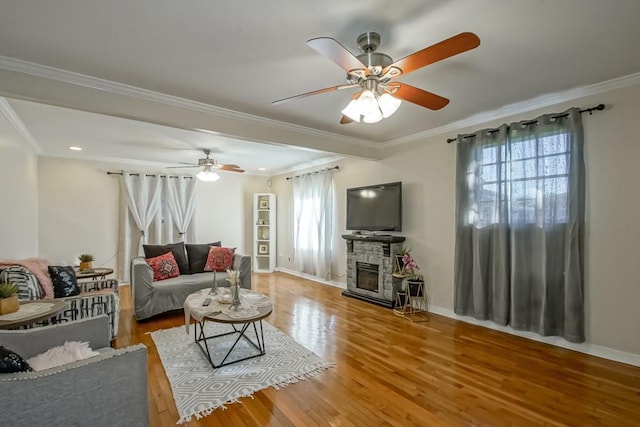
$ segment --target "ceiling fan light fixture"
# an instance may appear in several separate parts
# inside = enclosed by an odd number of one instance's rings
[[[342,114],[348,117],[354,121],[356,122],[360,122],[361,115],[358,100],[351,100],[349,104],[342,110]]]
[[[376,123],[382,120],[383,119],[383,115],[379,108],[377,108],[377,109],[363,116],[363,122],[371,124],[372,123]]]
[[[370,90],[364,90],[360,96],[358,100],[358,106],[361,114],[365,116],[372,114],[379,110],[378,102],[374,93]]]
[[[197,179],[204,182],[214,182],[218,180],[220,178],[218,174],[217,174],[211,170],[211,166],[205,166],[205,168],[196,175]]]
[[[387,93],[384,93],[379,97],[378,102],[381,111],[384,118],[387,118],[394,114],[401,104],[401,100]]]

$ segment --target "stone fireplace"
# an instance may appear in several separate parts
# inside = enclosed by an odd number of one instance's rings
[[[347,290],[343,291],[343,295],[360,299],[390,308],[394,306],[396,290],[401,286],[401,280],[393,276],[395,254],[400,252],[401,245],[405,238],[400,236],[383,235],[357,235],[342,235],[347,244]]]

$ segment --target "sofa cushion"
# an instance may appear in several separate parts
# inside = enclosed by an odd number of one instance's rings
[[[147,264],[152,268],[154,281],[159,281],[179,276],[180,274],[178,265],[172,252],[168,252],[164,254],[153,258],[146,259]]]
[[[233,258],[236,248],[227,248],[223,247],[211,246],[209,252],[206,264],[204,270],[207,271],[225,271],[233,267]]]
[[[44,298],[44,293],[35,276],[27,268],[20,266],[12,266],[3,269],[0,273],[0,283],[12,282],[18,286],[18,298],[21,300],[35,300]]]
[[[21,356],[14,352],[0,345],[0,373],[9,373],[20,372],[33,371],[30,365]]]
[[[54,294],[55,298],[63,298],[80,294],[80,290],[78,286],[75,271],[72,266],[49,266],[48,268],[52,281],[54,289]]]
[[[143,245],[144,254],[146,259],[157,257],[171,251],[181,274],[188,274],[190,273],[188,260],[187,260],[184,242],[178,242],[165,245]]]
[[[211,246],[221,246],[221,241],[217,241],[209,244],[186,244],[186,249],[188,257],[189,266],[190,270],[190,274],[203,273],[208,258],[209,250]]]

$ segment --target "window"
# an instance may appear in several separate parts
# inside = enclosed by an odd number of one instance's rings
[[[480,146],[476,148],[476,161],[469,165],[467,180],[469,187],[473,190],[476,175],[479,183],[475,193],[477,199],[469,214],[469,222],[480,228],[499,223],[516,224],[567,223],[568,180],[570,157],[569,144],[565,132],[538,137],[514,139],[507,143],[488,146]],[[477,166],[479,174],[475,174]]]

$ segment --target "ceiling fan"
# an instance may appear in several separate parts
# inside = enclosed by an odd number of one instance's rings
[[[362,53],[355,56],[337,41],[328,37],[313,38],[307,41],[307,45],[343,68],[347,73],[347,84],[329,87],[274,101],[273,105],[318,94],[352,88],[361,88],[360,92],[356,93],[346,108],[342,110],[343,116],[339,123],[344,124],[354,122],[375,123],[393,114],[398,108],[402,100],[433,110],[439,110],[449,103],[448,99],[435,94],[395,80],[397,78],[425,66],[475,48],[481,43],[478,36],[470,32],[464,32],[414,53],[394,62],[390,56],[376,51],[380,43],[380,35],[375,32],[366,32],[357,37],[357,44]]]
[[[210,157],[211,153],[210,149],[204,149],[205,158],[199,158],[197,164],[193,163],[179,162],[186,166],[174,166],[169,168],[202,167],[202,170],[195,176],[202,181],[216,181],[220,178],[214,171],[214,169],[241,173],[245,172],[240,166],[233,164],[218,164],[215,160]]]

